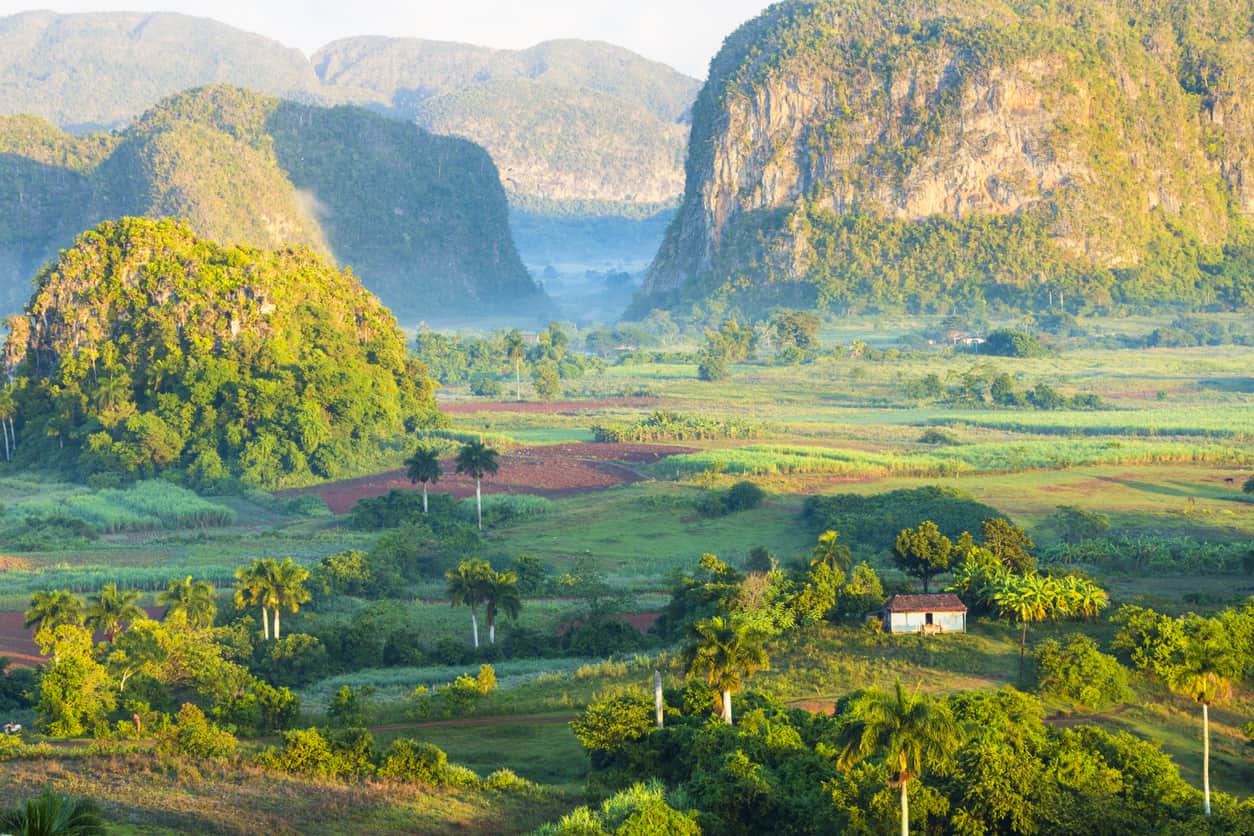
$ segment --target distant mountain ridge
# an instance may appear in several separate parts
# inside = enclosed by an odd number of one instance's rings
[[[174,14],[105,13],[72,15],[32,12],[0,18],[0,114],[34,113],[72,132],[120,128],[162,99],[186,89],[214,83],[226,83],[301,102],[324,105],[354,103],[417,122],[436,133],[463,136],[489,149],[514,204],[545,213],[650,215],[676,203],[682,191],[682,160],[688,129],[686,117],[699,83],[672,69],[609,44],[559,40],[516,51],[408,39],[352,38],[329,43],[311,59],[274,41],[209,20]]]
[[[510,236],[506,198],[491,158],[468,141],[431,135],[420,128],[354,107],[323,108],[293,103],[222,84],[189,91],[166,99],[121,132],[73,137],[32,116],[0,117],[0,292],[4,310],[15,310],[28,296],[25,283],[83,230],[109,219],[127,216],[184,217],[197,235],[228,245],[240,244],[269,249],[304,245],[352,267],[383,302],[404,316],[421,317],[449,311],[543,308],[547,303],[522,264]]]
[[[1168,0],[1077,0],[1063,4],[1023,0],[790,0],[776,4],[728,37],[694,106],[684,201],[652,266],[634,313],[713,300],[759,311],[772,303],[842,310],[890,307],[940,311],[990,302],[1014,307],[1187,305],[1238,308],[1254,306],[1254,1],[1179,3]]]

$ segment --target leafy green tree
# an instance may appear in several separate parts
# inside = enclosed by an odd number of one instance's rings
[[[411,483],[422,483],[423,507],[424,514],[428,513],[428,483],[436,483],[442,474],[438,451],[426,445],[419,445],[411,456],[405,460],[406,476]]]
[[[624,763],[631,752],[634,744],[648,736],[655,728],[654,707],[648,700],[636,694],[621,694],[598,698],[589,703],[582,714],[570,723],[576,737],[590,754],[596,767],[604,768],[614,763]]]
[[[721,716],[728,725],[733,724],[732,705],[732,692],[740,688],[744,681],[760,670],[769,670],[769,656],[764,646],[765,638],[759,631],[736,623],[729,616],[715,616],[707,620],[697,622],[692,626],[691,640],[684,652],[684,662],[689,676],[700,676],[712,688],[721,694]]]
[[[166,652],[162,640],[163,626],[152,620],[145,619],[137,621],[111,645],[105,660],[107,666],[117,680],[119,693],[125,691],[126,685],[132,676],[141,672],[152,672],[166,659]]]
[[[472,631],[474,647],[479,649],[478,616],[478,607],[487,600],[489,587],[495,578],[495,574],[487,561],[474,559],[462,562],[454,569],[446,572],[447,594],[453,607],[464,605],[469,609],[472,621]]]
[[[985,520],[982,525],[982,535],[985,547],[1010,571],[1020,574],[1027,574],[1035,570],[1036,561],[1031,552],[1035,547],[1035,543],[1025,530],[1015,525],[1005,518],[998,517]]]
[[[1048,520],[1066,543],[1074,544],[1099,538],[1110,526],[1109,518],[1102,514],[1073,506],[1057,506],[1055,513]]]
[[[1240,671],[1241,663],[1234,654],[1229,638],[1218,620],[1196,618],[1186,626],[1182,658],[1171,674],[1170,685],[1175,691],[1202,705],[1203,720],[1203,779],[1204,811],[1207,816],[1211,815],[1211,804],[1209,758],[1210,751],[1209,732],[1209,705],[1227,700],[1231,695],[1231,678]]]
[[[15,810],[0,811],[0,831],[18,836],[103,836],[107,833],[104,822],[94,802],[88,799],[76,799],[45,788],[40,795],[28,799]]]
[[[915,529],[904,529],[897,537],[892,550],[893,556],[904,571],[922,580],[925,594],[929,591],[930,578],[945,571],[950,565],[953,554],[953,543],[940,532],[936,524],[928,520],[923,522]]]
[[[210,722],[199,707],[191,703],[184,703],[173,721],[160,728],[156,734],[158,750],[173,754],[179,754],[202,760],[219,761],[228,759],[237,750],[238,740],[234,735]]]
[[[838,760],[846,766],[882,752],[896,775],[895,784],[900,788],[901,822],[901,836],[909,835],[908,785],[911,780],[920,776],[926,765],[945,760],[958,745],[959,733],[952,716],[944,705],[919,694],[906,694],[901,684],[897,683],[893,695],[874,689],[866,692],[854,701],[840,730],[841,752]]]
[[[156,601],[157,605],[168,607],[165,616],[166,621],[181,617],[186,624],[194,629],[206,629],[212,626],[217,610],[217,598],[215,588],[205,579],[193,581],[190,575],[182,580],[174,579],[170,581],[166,590],[158,594]]]
[[[116,583],[108,583],[103,586],[99,593],[89,596],[84,613],[84,625],[94,631],[103,633],[106,640],[112,642],[118,633],[131,623],[148,616],[138,604],[141,594],[138,590],[120,590]]]
[[[1100,711],[1112,703],[1122,702],[1130,696],[1126,671],[1114,657],[1101,653],[1096,642],[1087,636],[1078,633],[1072,635],[1064,645],[1053,638],[1040,643],[1034,655],[1038,674],[1039,689],[1042,693],[1068,700],[1076,704]]]
[[[476,480],[476,503],[478,527],[482,530],[481,480],[485,475],[495,475],[499,471],[498,451],[489,447],[480,440],[468,442],[461,447],[456,457],[456,473],[469,475]]]
[[[538,396],[545,401],[552,401],[561,396],[561,384],[560,373],[557,366],[551,362],[538,363],[534,368],[532,374],[532,381]]]
[[[24,627],[38,629],[53,628],[62,624],[81,624],[84,617],[84,602],[68,590],[46,590],[33,593],[30,602],[30,607],[24,614]]]
[[[1173,668],[1184,648],[1185,636],[1181,621],[1153,610],[1132,605],[1123,605],[1110,620],[1118,629],[1112,641],[1112,648],[1123,653],[1137,670],[1145,671],[1164,681],[1168,681]]]
[[[499,572],[491,571],[491,576],[484,586],[485,618],[487,622],[490,644],[495,644],[495,629],[498,613],[512,619],[517,619],[521,611],[522,603],[518,586],[518,577],[513,571]]]
[[[70,623],[40,630],[35,637],[43,653],[50,658],[40,682],[40,694],[37,708],[42,725],[50,735],[60,737],[77,737],[103,721],[117,703],[106,669],[95,660],[91,630]]]

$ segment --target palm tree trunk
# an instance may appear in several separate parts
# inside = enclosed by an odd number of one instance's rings
[[[662,681],[660,671],[654,670],[654,695],[656,714],[656,724],[658,729],[662,729],[664,725],[664,709],[662,685]]]
[[[722,691],[722,700],[723,708],[722,712],[725,723],[729,725],[733,725],[733,721],[731,695],[730,689],[726,689]]]
[[[901,780],[901,836],[909,836],[909,812],[907,788],[907,780]]]
[[[280,609],[277,605],[274,609],[274,639],[277,641],[280,637]]]
[[[476,494],[477,516],[478,528],[482,531],[481,489],[481,480],[476,477]]]
[[[471,610],[472,621],[473,643],[474,648],[478,649],[480,647],[477,616],[473,608]]]
[[[3,429],[5,453],[5,461],[11,461],[11,456],[9,443],[8,428],[3,419],[0,419],[0,429]]]
[[[521,402],[521,388],[520,365],[520,359],[515,357],[516,377],[516,399]]]
[[[1205,815],[1211,816],[1210,790],[1209,769],[1209,728],[1208,703],[1202,703],[1203,713],[1204,761],[1203,768],[1204,804]]]
[[[1026,644],[1027,620],[1025,619],[1022,626],[1021,641],[1019,664],[1019,673],[1018,677],[1020,686],[1022,687],[1024,679],[1025,652]]]
[[[269,640],[270,636],[270,628],[268,608],[262,605],[261,609],[263,617],[263,631],[265,640]]]
[[[489,637],[489,643],[494,645],[495,641],[495,619],[490,619],[488,623]]]
[[[424,515],[428,513],[428,500],[427,483],[423,481],[423,511]]]

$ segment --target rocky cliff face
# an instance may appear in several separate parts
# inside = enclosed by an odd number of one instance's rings
[[[1249,0],[1216,0],[1201,11],[1166,2],[1072,3],[1065,9],[1034,2],[819,0],[778,4],[728,38],[695,105],[684,202],[647,277],[646,304],[693,300],[712,292],[787,287],[810,301],[849,303],[861,282],[881,301],[905,302],[928,289],[923,276],[900,274],[900,264],[920,254],[909,230],[945,253],[934,266],[978,275],[943,278],[937,287],[974,282],[986,298],[1056,281],[1105,299],[1127,271],[1141,271],[1139,295],[1151,295],[1159,260],[1192,255],[1193,268],[1223,260],[1222,246],[1241,241],[1252,215],[1254,45]],[[1007,265],[981,247],[1016,250]]]

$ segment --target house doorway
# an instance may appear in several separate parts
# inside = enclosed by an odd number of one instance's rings
[[[925,624],[930,626],[934,624],[934,620],[933,613],[926,613],[925,618]]]

